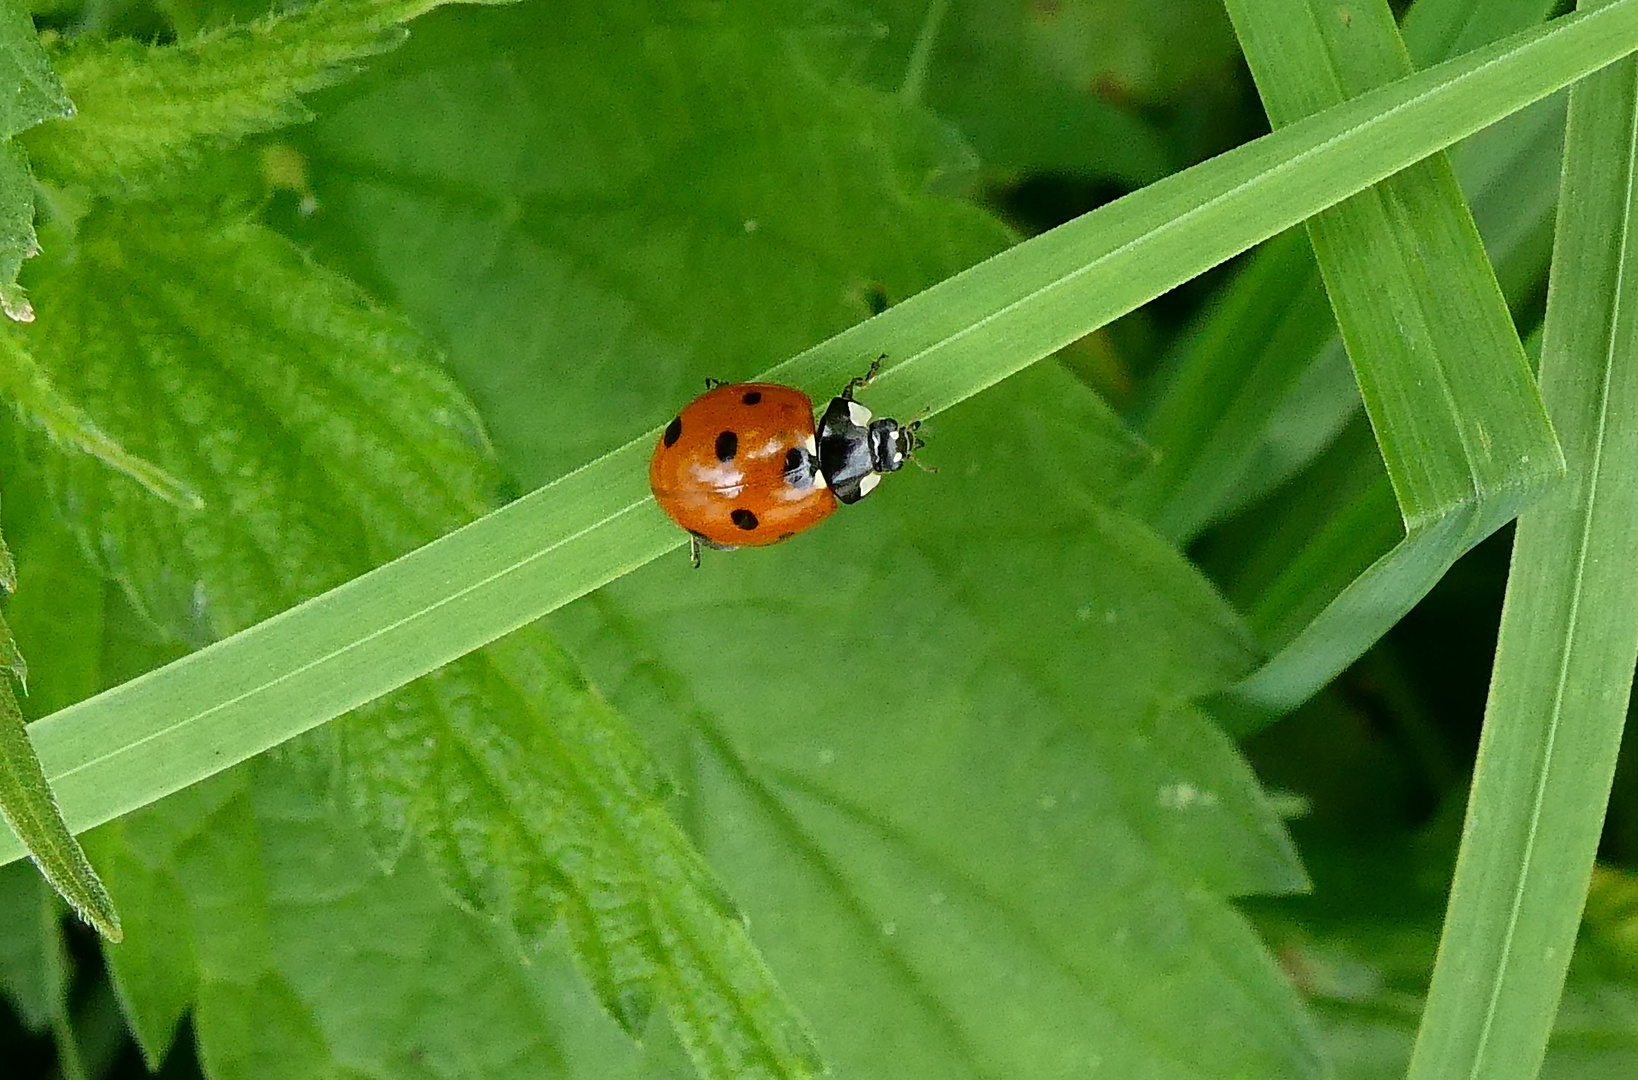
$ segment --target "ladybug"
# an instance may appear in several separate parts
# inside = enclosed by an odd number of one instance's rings
[[[840,503],[855,504],[879,484],[882,473],[898,471],[922,443],[916,434],[920,421],[902,425],[891,419],[877,419],[852,396],[875,378],[883,358],[877,358],[865,375],[852,379],[828,405],[816,428],[811,399],[799,389],[772,383],[723,384],[708,379],[708,390],[688,404],[661,434],[650,463],[650,486],[661,509],[690,535],[691,561],[698,567],[700,544],[722,550],[778,543],[825,520]]]

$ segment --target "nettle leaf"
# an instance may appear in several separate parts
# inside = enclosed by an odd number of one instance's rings
[[[1245,632],[1223,602],[1171,548],[1108,504],[1145,455],[1103,405],[1061,372],[1043,366],[928,425],[930,477],[908,470],[872,499],[781,547],[715,557],[695,574],[680,554],[631,575],[551,617],[611,697],[642,726],[678,781],[678,815],[729,881],[840,1074],[869,1077],[1064,1076],[1311,1076],[1321,1069],[1287,983],[1223,896],[1301,887],[1290,844],[1235,749],[1184,701],[1253,663]],[[888,167],[923,145],[921,119],[892,98],[826,82],[758,10],[696,18],[612,14],[585,4],[440,18],[340,101],[304,144],[326,234],[359,241],[337,253],[441,336],[487,414],[504,458],[524,478],[548,478],[668,416],[706,374],[730,378],[858,320],[861,281],[900,297],[981,256],[1003,237],[982,216],[943,205],[917,173]],[[510,131],[496,140],[480,120],[504,99]]]
[[[418,854],[387,875],[377,866],[350,816],[326,799],[321,772],[282,752],[227,772],[93,832],[87,841],[107,865],[129,922],[128,945],[109,953],[110,967],[153,1069],[163,1060],[189,1001],[196,1001],[194,1020],[202,1065],[214,1080],[443,1077],[449,1080],[507,1080],[564,1074],[563,1062],[583,1045],[627,1067],[641,1053],[581,994],[572,993],[573,973],[549,954],[527,964],[508,935],[490,921],[453,907]]]
[[[0,309],[12,319],[26,321],[33,316],[26,295],[16,283],[22,262],[39,251],[34,228],[34,192],[27,157],[12,137],[46,120],[71,116],[74,109],[50,65],[36,33],[27,6],[19,0],[0,0]]]
[[[383,1080],[504,1080],[558,1075],[628,1077],[679,1078],[696,1075],[660,1017],[651,1023],[640,1050],[592,1000],[558,941],[525,955],[506,927],[455,906],[419,851],[406,855],[390,874],[373,858],[360,822],[331,796],[331,761],[291,746],[114,821],[86,836],[125,914],[126,940],[105,955],[125,1014],[153,1071],[165,1061],[183,1018],[195,1005],[194,1034],[216,1080],[352,1075],[349,1070]],[[25,588],[14,605],[19,640],[41,657],[29,703],[45,712],[171,659],[176,648],[154,642],[153,629],[97,578],[41,496],[19,514],[12,499]],[[0,869],[0,908],[20,915],[0,925],[0,988],[46,1017],[54,983],[49,965],[55,926],[33,870],[21,863]],[[36,921],[23,901],[45,908]]]
[[[0,908],[7,916],[0,924],[0,989],[26,1027],[38,1031],[63,1020],[66,1011],[67,967],[55,899],[35,869],[26,862],[18,862],[0,869]]]
[[[43,432],[59,448],[87,453],[138,482],[158,497],[196,510],[204,505],[201,497],[188,486],[155,465],[130,453],[102,430],[76,404],[68,400],[24,348],[16,335],[0,332],[0,397],[12,404],[22,420]]]
[[[39,760],[25,732],[25,720],[11,680],[25,687],[29,671],[6,619],[0,615],[0,814],[28,849],[33,860],[52,887],[90,924],[113,942],[121,939],[120,921],[103,884],[63,820]],[[8,546],[0,538],[0,591],[10,594],[18,585],[15,560]]]
[[[147,189],[154,177],[197,160],[203,149],[311,118],[299,96],[349,75],[352,62],[392,48],[406,36],[399,25],[451,0],[316,0],[287,13],[271,15],[246,25],[213,29],[176,45],[149,45],[126,39],[78,38],[59,47],[53,60],[79,111],[71,122],[48,125],[27,139],[38,172],[51,181],[104,193],[128,193]]]
[[[960,180],[973,161],[949,130],[886,95],[826,77],[809,62],[781,4],[745,10],[553,4],[475,13],[452,10],[428,21],[412,43],[330,104],[334,115],[302,142],[319,207],[310,239],[437,332],[492,429],[505,431],[502,454],[524,483],[545,483],[653,427],[701,389],[701,378],[746,376],[871,314],[875,303],[897,301],[1003,248],[1011,237],[991,216],[933,190]],[[507,117],[503,136],[493,129],[497,102]]]
[[[816,36],[817,45],[844,51],[844,59],[884,89],[899,91],[956,123],[981,156],[985,169],[1015,175],[1059,170],[1085,177],[1109,177],[1138,187],[1177,168],[1176,151],[1152,116],[1145,116],[1132,98],[1151,100],[1232,63],[1237,54],[1220,5],[1187,0],[1180,4],[1110,3],[1021,4],[1008,0],[963,0],[935,5],[916,0],[876,0],[853,34]],[[1202,14],[1196,34],[1183,41],[1164,42],[1153,37],[1148,18],[1163,20],[1185,10]],[[1150,58],[1168,48],[1166,68],[1153,67]]]
[[[455,527],[493,505],[498,484],[474,413],[439,369],[434,352],[403,323],[369,307],[348,283],[310,264],[290,244],[254,224],[138,204],[92,213],[33,283],[63,316],[34,325],[25,340],[44,368],[112,432],[204,494],[206,511],[176,507],[82,458],[51,457],[42,464],[82,544],[152,622],[193,645],[233,632]],[[660,781],[646,753],[543,631],[533,628],[469,657],[336,725],[350,791],[395,853],[411,835],[423,838],[444,881],[470,905],[508,918],[527,941],[539,941],[561,917],[577,960],[605,1005],[632,1031],[643,1026],[650,1000],[657,997],[708,1075],[801,1076],[817,1065],[805,1034],[758,958],[731,903],[659,805]]]
[[[1232,745],[1183,699],[1251,662],[1247,641],[1227,607],[1164,542],[1104,504],[1126,444],[1096,436],[1096,403],[1069,375],[1045,366],[942,418],[925,451],[941,474],[898,478],[879,499],[783,551],[717,559],[696,575],[680,560],[634,574],[552,617],[618,705],[663,746],[689,800],[683,818],[747,904],[773,961],[846,1075],[1057,1077],[1097,1067],[1123,1077],[1316,1076],[1320,1067],[1286,984],[1223,894],[1290,891],[1304,883],[1288,841]]]

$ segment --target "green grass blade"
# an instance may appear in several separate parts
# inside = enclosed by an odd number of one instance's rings
[[[813,390],[839,385],[865,358],[885,351],[894,360],[874,391],[874,404],[902,413],[942,409],[961,401],[1217,263],[1638,48],[1638,0],[1622,0],[1596,12],[1573,16],[1375,91],[1181,173],[1002,254],[779,366],[774,375]],[[155,799],[330,719],[512,630],[680,544],[680,534],[650,505],[643,481],[650,440],[643,438],[449,536],[232,638],[38,722],[31,732],[71,826],[82,829]],[[0,859],[17,857],[16,843],[0,849]]]
[[[1524,354],[1482,244],[1445,156],[1439,153],[1308,221],[1308,231],[1404,516],[1413,529],[1495,489],[1531,489],[1558,472],[1557,452]],[[1307,5],[1307,18],[1292,18],[1289,5],[1258,0],[1230,0],[1229,8],[1273,122],[1280,126],[1412,70],[1386,0],[1351,5],[1346,13],[1318,0]]]
[[[1628,60],[1575,88],[1571,96],[1563,188],[1542,352],[1541,381],[1569,463],[1569,482],[1520,519],[1475,777],[1439,958],[1409,1074],[1415,1080],[1461,1077],[1523,1080],[1537,1075],[1574,944],[1611,784],[1638,651],[1638,582],[1631,570],[1638,544],[1638,73],[1638,63]]]
[[[1126,504],[1177,543],[1187,543],[1205,527],[1250,504],[1287,479],[1331,441],[1360,405],[1331,310],[1307,244],[1296,234],[1274,240],[1248,262],[1226,296],[1174,350],[1137,418],[1145,437],[1160,455],[1157,464],[1128,494]],[[1544,273],[1560,155],[1554,132],[1558,109],[1544,102],[1465,143],[1456,168],[1510,301],[1517,303]],[[1417,59],[1431,63],[1542,20],[1552,5],[1544,0],[1422,0],[1406,15],[1405,45]],[[1329,58],[1309,58],[1328,70]]]
[[[1450,165],[1441,153],[1308,221],[1307,229],[1406,527],[1405,541],[1352,581],[1292,637],[1274,642],[1281,651],[1231,695],[1235,702],[1278,713],[1303,701],[1359,656],[1428,591],[1461,554],[1540,495],[1561,473],[1562,461],[1512,319]],[[1311,3],[1302,18],[1292,18],[1288,6],[1249,0],[1230,0],[1229,8],[1272,120],[1278,126],[1411,69],[1386,1],[1354,5],[1345,13],[1326,3]]]

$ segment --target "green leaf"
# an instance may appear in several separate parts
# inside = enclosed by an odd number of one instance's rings
[[[865,356],[885,353],[900,358],[872,391],[884,412],[938,411],[990,385],[1212,264],[1638,46],[1638,0],[1620,0],[1372,92],[1168,179],[990,260],[775,368],[775,378],[814,389],[839,386]],[[222,644],[41,722],[34,733],[71,820],[80,828],[129,810],[362,704],[676,547],[679,534],[650,506],[643,475],[652,436],[646,436],[494,514]],[[146,312],[125,308],[116,321],[152,322]]]
[[[12,678],[26,687],[28,670],[6,618],[0,615],[0,814],[24,845],[46,879],[84,920],[114,942],[121,938],[119,919],[104,887],[59,812],[51,787],[25,730],[25,720],[12,685]],[[16,564],[8,547],[0,539],[0,586],[9,592],[17,586]]]
[[[1571,471],[1563,488],[1520,518],[1480,748],[1439,960],[1409,1075],[1414,1078],[1459,1076],[1530,1077],[1539,1069],[1574,941],[1614,772],[1638,649],[1638,587],[1629,570],[1638,544],[1638,250],[1638,63],[1625,61],[1575,87],[1571,94],[1564,177],[1542,349],[1541,383]]]
[[[175,45],[148,45],[125,39],[79,38],[60,48],[53,59],[79,110],[72,120],[46,125],[25,139],[38,173],[55,184],[79,186],[100,194],[138,194],[151,189],[154,179],[196,162],[205,149],[310,118],[299,96],[347,76],[350,63],[392,48],[405,37],[400,25],[451,0],[316,0],[285,13],[266,16],[246,26],[221,27]]]
[[[157,497],[190,509],[203,509],[203,500],[195,491],[159,467],[126,451],[118,442],[107,435],[76,405],[65,398],[15,335],[0,332],[0,351],[6,358],[0,365],[0,395],[10,402],[24,421],[42,430],[58,447],[85,452],[136,481]]]
[[[9,89],[0,96],[0,139],[8,139],[46,120],[73,116],[74,107],[50,65],[38,39],[27,6],[17,0],[7,0],[0,8],[0,85]]]
[[[965,477],[898,478],[891,497],[854,508],[847,523],[762,558],[714,562],[696,575],[673,563],[633,575],[553,617],[615,699],[663,748],[689,798],[687,820],[768,936],[769,957],[811,1017],[839,1072],[857,1076],[1072,1076],[1094,1059],[1113,1074],[1191,1077],[1316,1075],[1306,1027],[1269,960],[1222,902],[1221,895],[1298,889],[1303,881],[1280,828],[1230,744],[1178,698],[1234,677],[1250,660],[1242,630],[1196,573],[1163,543],[1105,504],[1122,480],[1123,439],[1096,434],[1096,400],[1063,371],[1044,366],[953,412],[928,450]],[[795,658],[822,681],[800,678],[744,679],[743,671],[784,671]],[[722,641],[734,642],[734,665],[722,664]]]
[[[74,109],[47,60],[26,7],[20,0],[5,0],[0,5],[0,86],[7,89],[0,93],[0,309],[10,318],[25,322],[33,316],[25,294],[16,283],[21,263],[39,251],[33,227],[34,193],[26,155],[12,137],[46,120],[72,116]]]
[[[1225,740],[1178,697],[1236,676],[1250,660],[1241,628],[1175,553],[1106,505],[1144,454],[1087,390],[1047,364],[930,423],[928,457],[941,475],[904,474],[884,493],[784,547],[709,560],[699,573],[666,559],[553,615],[602,688],[661,751],[680,788],[676,812],[741,899],[771,964],[806,1013],[835,1071],[856,1076],[1073,1075],[1096,1056],[1111,1073],[1305,1075],[1316,1067],[1290,998],[1221,895],[1292,889],[1303,881],[1279,827]],[[518,474],[551,476],[608,437],[609,416],[661,416],[753,344],[787,352],[863,314],[843,306],[860,276],[899,289],[920,250],[978,255],[996,231],[877,180],[885,171],[842,133],[860,124],[904,142],[891,99],[811,85],[785,53],[711,46],[738,28],[653,26],[589,37],[563,8],[441,24],[353,87],[307,148],[326,235],[356,237],[365,247],[357,271],[449,342],[455,367],[494,419],[495,442]],[[745,138],[744,115],[798,97],[810,153]],[[476,53],[507,73],[516,128],[501,165],[477,118],[500,85],[463,59]],[[627,183],[640,197],[601,198],[595,174],[566,192],[554,161],[644,161]],[[1219,1051],[1223,1029],[1159,1021],[1127,1003],[1153,999],[1177,1009],[1249,1015],[1231,1055]],[[692,141],[717,147],[746,178],[708,169],[651,117],[685,113]],[[765,322],[765,303],[699,304],[691,280],[708,273],[711,293],[803,297]],[[759,227],[749,240],[729,213],[689,221],[686,206],[752,202]],[[898,206],[895,232],[841,225],[810,239],[807,222],[871,220],[881,203]],[[589,128],[575,120],[582,97],[621,122]],[[642,281],[626,268],[651,262],[684,269]],[[1113,1003],[1100,987],[1131,988]]]
[[[13,139],[0,141],[0,310],[15,321],[32,321],[33,313],[25,292],[16,283],[23,261],[38,253],[38,245],[33,223],[35,209],[32,178],[25,152]]]
[[[121,940],[120,920],[101,882],[61,816],[39,760],[25,732],[25,722],[9,679],[0,676],[0,814],[18,837],[45,878],[87,923],[113,942]],[[0,618],[0,651],[9,674],[19,674],[20,656],[9,628]]]
[[[58,910],[53,894],[36,871],[26,863],[15,863],[0,870],[0,907],[8,916],[0,925],[0,987],[26,1026],[35,1030],[45,1029],[66,1019],[67,960],[58,920]]]
[[[987,214],[931,189],[961,179],[971,155],[947,130],[894,97],[826,77],[774,7],[701,18],[670,8],[562,4],[483,12],[483,19],[444,16],[407,50],[384,59],[364,83],[342,88],[328,118],[300,148],[311,164],[319,213],[303,234],[447,343],[451,364],[500,438],[499,449],[526,485],[551,481],[625,441],[643,434],[699,390],[701,379],[743,376],[868,317],[872,289],[895,303],[1005,247],[1011,236]],[[582,356],[618,349],[629,363],[575,363],[543,334],[542,326],[596,336]],[[488,116],[505,99],[517,134],[497,141]],[[532,374],[521,360],[554,363]],[[584,123],[587,109],[608,122]],[[575,396],[595,387],[595,402]]]
[[[1204,8],[1209,32],[1179,41],[1158,39],[1144,22],[1156,5],[1109,3],[1099,9],[1107,15],[1104,36],[1082,37],[1097,14],[1077,5],[1060,5],[1061,17],[1048,8],[996,0],[880,0],[857,29],[846,27],[811,36],[819,47],[850,45],[838,66],[954,122],[978,154],[985,172],[1009,177],[1044,172],[1066,172],[1082,178],[1110,178],[1135,187],[1151,182],[1175,168],[1175,155],[1154,120],[1121,95],[1123,85],[1148,102],[1172,92],[1174,86],[1226,69],[1235,59],[1232,35],[1217,4],[1195,5]],[[1104,82],[1080,70],[1107,61],[1114,67]],[[1151,58],[1166,49],[1173,49],[1173,67],[1151,68]]]
[[[436,357],[403,323],[368,307],[352,286],[306,261],[291,245],[253,224],[126,204],[83,218],[65,258],[41,266],[37,292],[76,317],[35,324],[28,343],[44,367],[114,431],[233,513],[210,514],[162,503],[85,459],[52,457],[42,463],[65,506],[89,508],[73,520],[81,541],[147,616],[178,639],[197,642],[228,633],[458,524],[492,503],[498,482],[470,407],[438,369]],[[813,1068],[813,1052],[716,881],[658,805],[661,783],[645,753],[544,632],[532,627],[378,703],[336,733],[351,799],[373,824],[389,859],[419,836],[445,883],[471,907],[509,919],[524,941],[537,944],[561,920],[578,963],[602,1002],[635,1034],[657,997],[707,1075],[801,1076]],[[147,1025],[151,1044],[162,1046],[174,1018],[163,1012]],[[190,753],[209,757],[217,751],[196,742]]]
[[[365,1076],[396,1079],[434,1074],[454,1080],[506,1080],[550,1076],[638,1076],[637,1064],[648,1058],[576,988],[577,976],[553,949],[524,956],[504,929],[449,902],[419,851],[409,853],[391,874],[379,868],[355,822],[329,798],[323,770],[271,756],[109,825],[88,838],[100,860],[119,868],[109,876],[127,918],[128,941],[107,955],[129,1013],[139,1024],[177,1019],[191,1007],[200,1060],[217,1080]],[[155,1068],[169,1046],[143,1037],[144,1050]],[[647,1041],[664,1046],[665,1031],[655,1026]]]

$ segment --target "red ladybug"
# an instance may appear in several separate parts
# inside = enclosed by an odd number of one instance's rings
[[[663,431],[650,463],[650,486],[662,511],[691,535],[691,561],[698,566],[700,544],[724,550],[777,543],[822,521],[841,503],[855,503],[878,485],[881,473],[899,470],[921,444],[915,433],[920,422],[903,425],[892,419],[875,419],[852,395],[873,379],[881,363],[879,358],[864,376],[853,379],[829,404],[816,430],[810,397],[793,387],[769,383],[717,384],[689,403]]]

